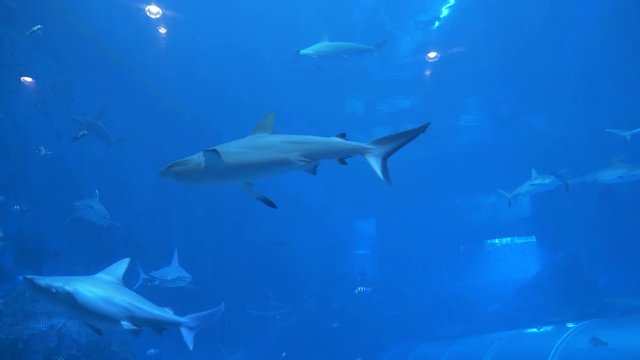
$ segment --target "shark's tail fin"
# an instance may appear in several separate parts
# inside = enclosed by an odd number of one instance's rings
[[[426,131],[430,124],[430,121],[420,126],[409,130],[408,130],[383,137],[369,143],[371,150],[366,154],[364,156],[378,176],[390,185],[391,183],[387,163],[388,158],[404,146]]]
[[[225,308],[224,302],[216,308],[210,310],[190,315],[184,316],[184,322],[180,328],[182,334],[185,342],[191,351],[193,350],[194,338],[197,332],[206,326],[210,325],[220,317]]]
[[[137,266],[138,270],[138,276],[139,274],[138,280],[134,287],[134,289],[137,289],[148,277],[143,270],[140,264],[138,262]]]
[[[513,203],[513,198],[510,194],[505,191],[499,189],[498,192],[503,195],[507,199],[508,203],[508,206],[511,207]]]
[[[620,136],[624,138],[625,142],[630,142],[630,137],[631,137],[628,131],[615,129],[605,129],[605,131]]]

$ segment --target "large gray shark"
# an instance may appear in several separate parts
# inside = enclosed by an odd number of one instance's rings
[[[67,222],[73,219],[80,219],[96,225],[105,227],[111,225],[118,225],[112,221],[109,212],[100,201],[98,189],[96,191],[96,196],[78,201],[73,204],[75,212],[67,221]]]
[[[599,184],[613,184],[640,181],[640,165],[631,165],[620,163],[614,163],[611,167],[605,168],[579,178],[572,180],[573,183],[580,184],[596,183]]]
[[[631,139],[631,137],[640,134],[640,128],[636,128],[638,129],[630,130],[626,131],[628,130],[609,129],[605,129],[607,132],[620,136],[624,138],[625,142],[629,143]]]
[[[299,51],[299,55],[315,58],[326,57],[339,57],[348,58],[370,53],[375,54],[385,43],[384,41],[374,45],[367,45],[349,42],[333,42],[326,39]]]
[[[388,158],[401,148],[426,131],[430,124],[429,122],[415,128],[380,138],[368,144],[346,140],[346,134],[340,134],[334,137],[326,137],[276,134],[273,130],[275,116],[272,112],[263,118],[251,135],[243,138],[209,148],[183,159],[172,162],[159,173],[183,182],[194,183],[236,183],[245,184],[245,189],[253,196],[268,206],[278,208],[273,201],[253,189],[252,181],[292,171],[302,170],[314,175],[321,160],[337,160],[341,165],[346,165],[346,159],[356,156],[363,156],[380,178],[390,184],[391,182],[387,165]]]
[[[139,279],[134,289],[138,287],[143,283],[153,286],[168,287],[180,287],[188,285],[192,281],[192,276],[185,270],[181,267],[179,263],[177,249],[175,249],[172,260],[169,266],[153,271],[147,274],[146,275],[140,266],[138,264]]]
[[[43,291],[52,296],[59,302],[80,313],[86,321],[92,324],[98,323],[107,323],[118,324],[123,328],[138,334],[145,327],[160,333],[167,329],[179,328],[188,347],[192,350],[194,337],[197,332],[219,318],[224,310],[224,303],[213,309],[199,313],[185,316],[178,316],[169,309],[158,306],[127,288],[123,285],[122,278],[130,263],[130,258],[125,258],[115,263],[104,270],[94,275],[82,276],[24,276],[25,280],[36,288]]]
[[[115,144],[122,141],[122,139],[115,137],[102,121],[105,113],[104,110],[98,113],[94,118],[82,117],[74,117],[73,120],[77,123],[81,130],[82,136],[76,135],[74,139],[79,139],[87,135],[94,138],[98,141],[104,144],[104,146],[108,149]]]
[[[564,185],[567,191],[569,190],[569,183],[556,175],[552,174],[539,174],[535,169],[531,169],[531,178],[519,186],[511,193],[501,190],[497,190],[507,198],[508,204],[510,206],[512,205],[514,200],[518,197],[523,197],[542,192],[553,190],[559,186]]]

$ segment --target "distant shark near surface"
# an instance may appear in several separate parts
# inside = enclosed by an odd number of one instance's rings
[[[110,214],[101,202],[98,190],[95,190],[96,196],[78,201],[73,204],[75,212],[67,221],[68,222],[73,219],[79,219],[100,226],[106,227],[110,225],[118,225],[112,221]]]
[[[183,317],[174,314],[170,309],[157,306],[141,296],[125,287],[122,282],[122,278],[130,263],[130,258],[124,258],[95,275],[81,276],[23,276],[26,282],[49,295],[72,310],[78,311],[97,334],[102,334],[98,324],[109,323],[118,324],[123,328],[137,334],[145,327],[160,333],[167,329],[174,328],[179,328],[189,349],[193,349],[194,336],[198,331],[212,323],[219,318],[224,310],[224,303],[213,309]]]
[[[320,162],[324,160],[335,160],[346,166],[346,159],[357,156],[363,156],[380,178],[391,184],[387,163],[388,158],[401,148],[426,131],[430,124],[429,122],[412,129],[383,137],[367,144],[347,140],[345,134],[329,137],[276,134],[273,129],[275,115],[271,113],[263,118],[251,135],[201,151],[186,158],[172,162],[163,169],[160,174],[183,182],[194,183],[235,183],[244,184],[247,192],[271,208],[278,208],[273,201],[253,189],[252,181],[292,171],[303,171],[315,175]]]
[[[596,171],[579,178],[572,180],[572,183],[581,184],[613,184],[640,181],[640,165],[632,165],[615,162],[612,166],[602,169]]]
[[[108,151],[113,145],[122,141],[122,139],[114,136],[108,128],[104,124],[102,120],[104,117],[105,111],[100,111],[94,118],[82,117],[74,117],[73,120],[77,123],[80,128],[80,132],[72,138],[77,141],[87,135],[94,138],[105,146]]]
[[[187,285],[192,281],[192,276],[184,269],[179,264],[177,248],[175,249],[173,255],[172,261],[169,266],[153,271],[147,274],[145,274],[141,267],[138,264],[139,278],[138,282],[135,286],[134,289],[144,283],[151,286],[168,287],[182,287]]]
[[[531,178],[516,188],[513,192],[509,193],[502,190],[498,190],[501,194],[507,198],[508,204],[510,207],[513,203],[514,199],[521,197],[552,190],[563,184],[568,192],[569,188],[569,183],[563,179],[555,175],[549,174],[539,174],[535,169],[531,169]]]
[[[630,130],[626,130],[610,129],[606,129],[604,130],[608,132],[622,137],[628,143],[629,143],[632,137],[636,135],[640,135],[640,128],[636,128],[638,129]]]
[[[367,45],[350,42],[335,42],[325,39],[313,45],[299,51],[299,55],[315,58],[328,57],[339,57],[348,58],[362,55],[370,53],[374,54],[387,42],[385,41],[372,45]]]

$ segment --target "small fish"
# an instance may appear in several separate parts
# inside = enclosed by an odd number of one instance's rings
[[[152,357],[157,355],[160,354],[161,351],[158,349],[154,348],[150,348],[146,351],[146,355]]]
[[[88,133],[86,130],[81,130],[71,139],[74,141],[76,141],[81,139],[85,137]]]
[[[37,25],[35,26],[26,32],[26,36],[29,36],[33,34],[41,34],[44,27],[43,25]]]
[[[37,148],[37,153],[43,158],[49,158],[54,154],[43,146],[39,146],[38,150]]]
[[[364,286],[359,286],[354,290],[354,294],[357,295],[363,295],[371,293],[373,290],[373,288],[372,287]]]
[[[20,205],[16,204],[17,205],[12,206],[11,210],[15,213],[18,214],[26,211],[28,209],[24,206]]]

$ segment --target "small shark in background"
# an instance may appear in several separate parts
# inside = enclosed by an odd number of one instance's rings
[[[129,265],[131,259],[125,258],[115,263],[104,270],[94,275],[82,276],[24,276],[25,281],[37,289],[42,291],[73,310],[78,311],[96,333],[103,334],[99,327],[96,323],[118,324],[123,328],[135,334],[141,332],[143,328],[149,328],[156,332],[161,333],[167,329],[176,328],[180,330],[189,349],[193,349],[194,336],[200,330],[217,320],[224,310],[224,303],[213,309],[183,317],[175,314],[169,309],[157,306],[141,296],[125,287],[122,281],[123,276]]]
[[[518,197],[523,197],[542,192],[553,190],[559,186],[563,185],[568,192],[570,187],[567,181],[554,174],[539,174],[535,169],[531,169],[531,178],[516,188],[513,192],[509,193],[502,190],[498,190],[500,194],[506,197],[509,206],[512,206],[514,200]]]
[[[105,227],[111,225],[117,225],[111,219],[111,217],[108,211],[100,201],[98,189],[96,191],[96,196],[92,198],[89,198],[78,201],[73,204],[75,212],[67,221],[68,222],[73,219],[81,219],[99,226]]]
[[[640,128],[636,128],[638,129],[630,130],[626,131],[628,130],[609,129],[605,129],[607,132],[620,136],[624,138],[625,142],[629,143],[631,139],[631,137],[640,134]]]
[[[44,29],[44,26],[42,25],[37,25],[29,29],[25,34],[26,36],[30,36],[34,34],[36,34],[40,35]]]
[[[77,123],[80,128],[78,134],[73,137],[74,142],[87,136],[92,137],[104,144],[107,150],[109,149],[115,144],[122,142],[122,139],[115,137],[105,125],[102,121],[106,112],[102,109],[94,118],[78,117],[74,117],[73,120]]]
[[[338,57],[349,58],[359,56],[370,53],[375,54],[381,47],[385,45],[386,41],[383,41],[374,45],[367,45],[349,42],[333,42],[325,39],[313,45],[303,49],[297,53],[301,56],[306,56],[314,58],[331,57]]]
[[[367,144],[347,140],[345,133],[332,137],[324,137],[301,135],[286,135],[276,134],[273,129],[275,115],[271,113],[266,115],[249,136],[204,150],[183,159],[172,162],[163,169],[160,174],[186,183],[238,183],[245,184],[245,191],[272,209],[278,206],[270,199],[254,190],[252,181],[288,172],[301,170],[315,176],[320,162],[324,160],[334,160],[343,165],[347,164],[346,159],[357,156],[363,156],[381,179],[390,184],[391,182],[386,161],[397,151],[426,131],[430,124],[429,122],[412,129],[383,137]]]
[[[190,274],[179,265],[177,248],[176,250],[175,248],[172,261],[169,266],[153,271],[147,274],[146,275],[140,266],[138,264],[139,279],[134,289],[138,288],[143,283],[153,286],[168,287],[181,287],[186,286],[191,282],[192,278],[191,274]]]
[[[573,183],[582,184],[613,184],[640,181],[640,165],[630,165],[616,162],[610,167],[598,170],[592,173],[576,179],[572,180]]]

